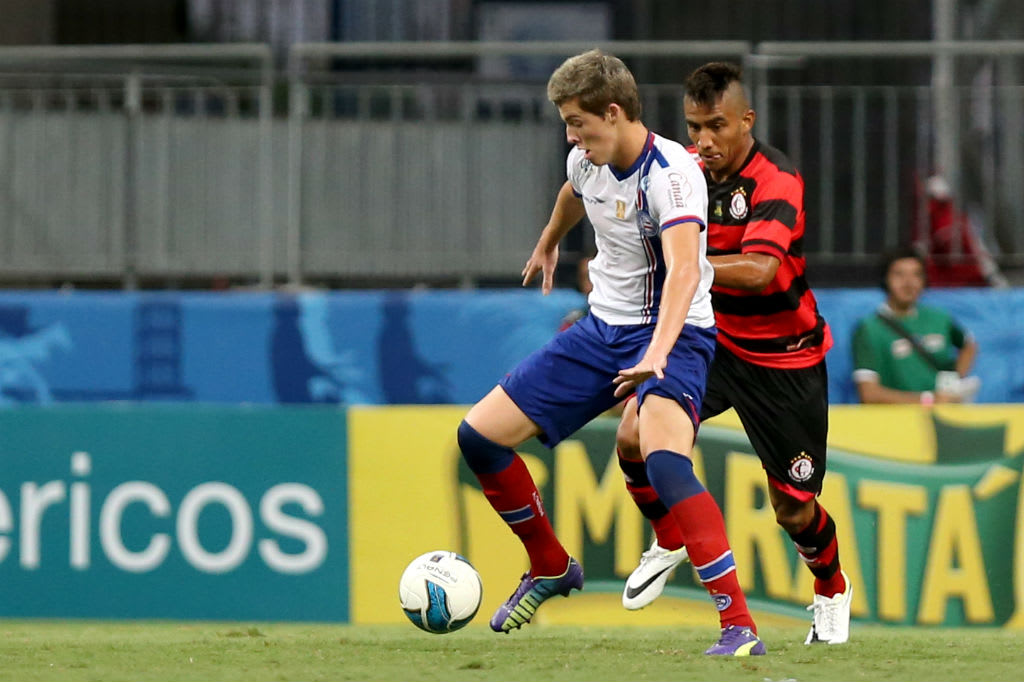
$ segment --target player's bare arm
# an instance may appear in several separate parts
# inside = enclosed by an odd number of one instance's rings
[[[915,391],[907,391],[888,387],[883,385],[876,379],[864,379],[857,381],[856,386],[861,404],[919,404],[923,402],[922,393]],[[963,400],[958,394],[942,391],[933,391],[930,399],[935,403],[958,403]]]
[[[958,374],[962,377],[967,376],[970,372],[976,358],[978,349],[978,345],[976,341],[968,338],[963,347],[959,352],[956,361],[955,368]]]
[[[695,222],[685,222],[661,233],[663,254],[666,264],[666,272],[657,322],[649,346],[640,362],[633,367],[621,370],[612,382],[618,385],[614,393],[618,397],[623,397],[633,391],[636,386],[652,376],[663,378],[668,357],[682,330],[695,292],[700,281],[699,258],[699,237],[701,226]]]
[[[714,268],[714,283],[720,286],[756,292],[762,291],[774,278],[780,264],[779,260],[771,254],[755,253],[734,254],[717,256],[709,256],[708,260]]]
[[[575,195],[571,183],[567,181],[562,186],[557,196],[550,218],[522,272],[522,286],[528,285],[538,271],[542,272],[542,294],[549,294],[553,287],[553,279],[559,251],[558,245],[561,240],[585,215],[585,209],[582,200]]]

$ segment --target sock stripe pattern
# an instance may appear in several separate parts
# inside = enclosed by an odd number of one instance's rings
[[[497,511],[506,524],[513,525],[529,520],[535,516],[534,509],[528,505],[518,509],[503,511]]]
[[[805,529],[791,536],[803,561],[817,578],[826,580],[834,576],[838,571],[840,566],[836,536],[836,527],[834,521],[821,505],[816,502],[814,517]]]
[[[700,566],[695,566],[696,570],[701,581],[705,583],[715,580],[727,574],[736,570],[736,566],[732,552],[728,550],[720,556],[712,561]]]
[[[618,462],[624,476],[627,489],[643,516],[648,519],[658,519],[664,517],[668,512],[667,507],[663,504],[650,484],[648,479],[644,462],[625,459],[619,454]]]
[[[651,485],[647,476],[645,463],[641,460],[632,460],[624,458],[617,448],[618,462],[619,466],[623,473],[627,484],[640,488]]]

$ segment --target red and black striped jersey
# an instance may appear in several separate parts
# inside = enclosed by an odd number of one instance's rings
[[[712,300],[720,343],[742,359],[758,365],[782,368],[800,368],[812,366],[821,361],[832,344],[831,331],[818,310],[816,300],[806,278],[806,262],[803,251],[805,224],[803,179],[788,158],[778,150],[755,140],[750,154],[738,172],[722,182],[715,183],[705,168],[709,194],[708,215],[708,256],[758,252],[779,258],[780,265],[774,278],[763,291],[755,292],[712,285]]]

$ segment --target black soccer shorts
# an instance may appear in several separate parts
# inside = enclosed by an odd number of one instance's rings
[[[755,452],[761,460],[773,487],[804,501],[809,500],[820,493],[826,466],[826,446],[828,426],[828,386],[825,360],[811,367],[798,369],[771,368],[753,364],[739,358],[719,343],[711,367],[700,416],[702,421],[734,407]]]

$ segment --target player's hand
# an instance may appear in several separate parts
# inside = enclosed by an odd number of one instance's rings
[[[645,355],[644,358],[636,365],[630,368],[620,370],[617,376],[612,381],[616,386],[614,393],[615,397],[624,397],[634,391],[636,387],[654,375],[660,380],[664,378],[664,369],[667,365],[667,357]]]
[[[557,244],[552,250],[546,251],[538,244],[528,260],[521,273],[523,277],[522,286],[527,286],[538,271],[542,272],[542,294],[547,295],[552,290],[554,274],[558,259],[559,251]]]

